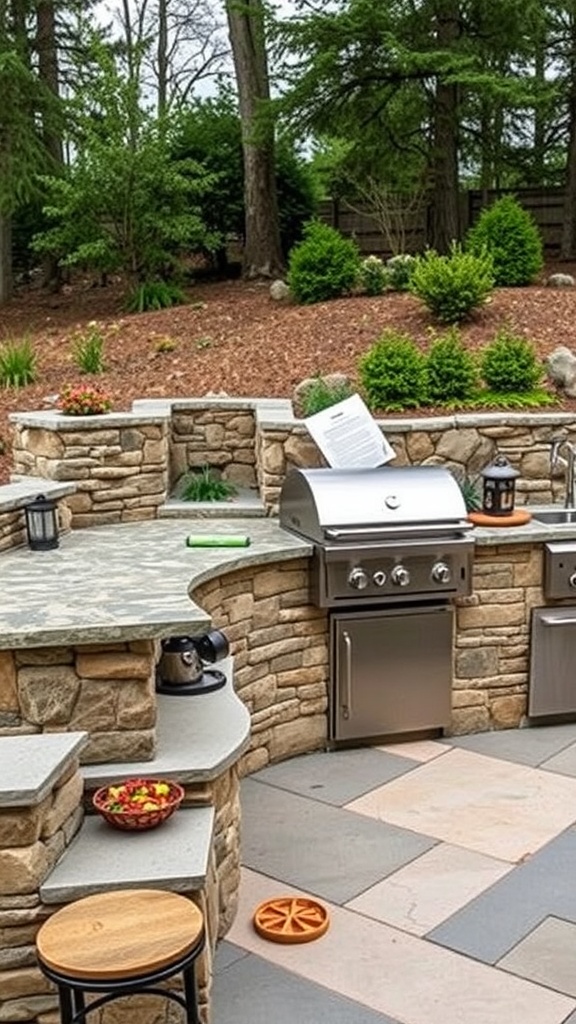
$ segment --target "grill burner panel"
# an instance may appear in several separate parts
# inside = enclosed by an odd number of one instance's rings
[[[313,600],[317,605],[324,607],[350,603],[373,604],[378,602],[405,601],[415,597],[444,599],[469,592],[472,569],[472,543],[446,542],[437,545],[380,547],[376,552],[373,547],[367,551],[357,548],[348,554],[330,549],[317,549],[315,557],[316,567],[313,571]]]

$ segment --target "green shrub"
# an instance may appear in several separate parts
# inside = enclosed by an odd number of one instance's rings
[[[184,478],[181,494],[182,500],[187,500],[197,502],[226,501],[237,494],[237,488],[231,483],[223,479],[216,471],[205,465],[200,470],[191,472]]]
[[[20,342],[8,342],[0,346],[0,384],[6,388],[10,387],[19,388],[33,383],[36,379],[36,357],[29,341],[25,340]]]
[[[448,323],[458,323],[485,302],[493,287],[493,277],[491,257],[485,252],[475,254],[463,251],[457,243],[453,243],[450,254],[442,256],[431,250],[417,258],[410,278],[410,290],[417,295],[440,321]]]
[[[531,343],[523,337],[515,336],[505,328],[498,332],[493,341],[484,348],[480,358],[480,367],[482,376],[489,391],[504,394],[529,392],[534,390],[542,379],[543,368]]]
[[[291,249],[289,256],[287,283],[296,301],[303,304],[310,304],[338,297],[351,290],[356,282],[360,263],[360,254],[355,243],[343,237],[339,232],[327,225],[320,222],[312,222],[305,227],[303,240]]]
[[[433,343],[427,358],[428,401],[432,404],[461,405],[474,396],[478,388],[478,369],[474,358],[466,348],[457,330],[453,328]]]
[[[361,288],[367,295],[374,296],[382,295],[389,281],[389,276],[382,260],[375,255],[371,255],[361,261],[359,271],[359,283]]]
[[[543,266],[543,252],[541,236],[531,215],[511,196],[504,196],[482,212],[477,222],[467,234],[466,247],[469,252],[478,254],[485,250],[492,256],[495,284],[499,286],[520,286],[529,284]]]
[[[300,401],[303,416],[308,417],[331,406],[353,395],[353,388],[347,381],[331,382],[318,375],[303,391]]]
[[[186,296],[183,290],[173,283],[159,280],[141,283],[132,293],[129,298],[127,308],[129,312],[138,313],[150,311],[155,311],[186,303]]]
[[[80,371],[87,374],[98,374],[104,371],[103,349],[104,338],[96,328],[90,328],[85,335],[83,335],[76,340],[73,349],[73,358]]]
[[[360,379],[369,406],[374,409],[389,410],[400,410],[421,405],[426,399],[427,374],[425,357],[410,338],[396,331],[389,330],[372,346],[359,362]]]
[[[393,290],[400,291],[406,291],[409,287],[413,269],[416,263],[416,257],[408,254],[398,254],[387,260],[386,267],[388,275],[388,283]]]

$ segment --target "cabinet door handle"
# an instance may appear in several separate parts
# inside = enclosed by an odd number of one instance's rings
[[[345,700],[341,703],[342,717],[347,720],[352,712],[352,642],[348,631],[342,630],[342,637],[345,649],[345,677],[344,681],[345,687]]]
[[[540,621],[543,625],[548,626],[556,627],[570,625],[576,625],[576,618],[561,618],[549,616],[541,616]]]

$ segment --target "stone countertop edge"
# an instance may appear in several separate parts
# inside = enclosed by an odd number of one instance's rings
[[[230,656],[215,666],[227,676],[226,685],[218,690],[207,693],[174,695],[158,694],[157,751],[153,761],[125,763],[89,764],[82,766],[82,773],[90,789],[132,777],[159,778],[178,781],[182,784],[212,780],[236,762],[247,748],[250,738],[250,713],[235,692],[232,681],[233,660]]]
[[[50,792],[54,783],[88,742],[88,732],[70,732],[68,733],[38,734],[0,737],[0,809],[37,806]]]
[[[210,626],[212,618],[190,598],[196,588],[204,582],[249,566],[265,565],[312,555],[312,544],[281,529],[276,521],[268,517],[262,519],[164,520],[87,528],[63,536],[59,549],[40,553],[23,548],[0,554],[0,649],[16,649],[162,638],[171,635],[195,633]],[[186,535],[193,534],[248,534],[252,543],[247,548],[205,547],[185,547]]]

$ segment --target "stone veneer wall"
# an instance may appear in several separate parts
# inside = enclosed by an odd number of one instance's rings
[[[327,714],[328,642],[326,612],[308,603],[308,559],[296,559],[271,566],[246,568],[200,585],[192,596],[213,618],[228,636],[234,658],[234,682],[236,691],[251,713],[251,744],[240,763],[241,774],[250,773],[274,761],[323,747],[327,738]]]
[[[493,459],[497,451],[504,454],[520,474],[516,486],[518,504],[543,504],[562,500],[565,491],[562,469],[552,480],[550,474],[550,452],[552,439],[561,433],[576,441],[576,418],[570,414],[554,413],[525,414],[519,413],[489,413],[473,415],[458,415],[444,418],[398,419],[382,419],[377,422],[397,454],[393,466],[420,465],[443,465],[461,475],[476,477]],[[280,489],[287,472],[293,467],[312,467],[324,464],[321,456],[303,424],[288,419],[285,426],[267,423],[260,427],[257,437],[257,458],[261,496],[270,511],[277,512]]]
[[[48,426],[48,417],[39,418],[36,427],[31,414],[13,425],[13,457],[15,473],[62,481],[73,481],[77,491],[67,498],[74,528],[155,518],[158,506],[165,502],[167,495],[168,465],[168,423],[166,419],[135,418],[130,414],[95,417],[54,417],[53,426]]]
[[[453,691],[453,709],[452,734],[459,734],[518,727],[526,714],[529,667],[530,616],[532,608],[545,604],[542,589],[542,545],[517,545],[512,544],[491,547],[477,546],[475,553],[472,597],[458,599]]]
[[[246,408],[246,402],[233,407],[228,402],[225,407],[217,403],[204,405],[199,402],[197,407],[190,405],[182,407],[175,403],[172,410],[170,444],[170,487],[174,486],[180,477],[189,469],[198,469],[205,465],[219,469],[224,479],[239,487],[256,488],[255,417],[253,408]]]
[[[46,732],[87,731],[90,739],[82,754],[83,763],[148,760],[154,757],[156,712],[155,689],[156,648],[153,641],[141,640],[127,643],[34,648],[0,651],[0,736]]]
[[[77,491],[66,499],[72,513],[72,527],[77,527],[155,518],[177,479],[189,468],[206,464],[220,468],[225,477],[240,486],[258,487],[267,512],[276,512],[281,485],[289,468],[323,466],[323,459],[302,422],[294,418],[289,401],[208,398],[134,404],[143,408],[138,412],[81,418],[45,413],[13,414],[14,434],[13,454],[16,473],[75,483]],[[545,503],[561,500],[565,490],[562,470],[551,480],[549,459],[551,440],[561,432],[576,442],[576,417],[568,413],[500,413],[398,419],[390,417],[377,421],[396,452],[395,465],[441,465],[475,478],[500,450],[521,473],[517,481],[518,503]],[[5,522],[0,509],[0,543]],[[6,536],[15,529],[12,524],[5,526]]]
[[[82,801],[83,781],[78,768],[78,763],[75,759],[56,781],[49,795],[38,806],[0,809],[0,1022],[33,1021],[57,1021],[54,1014],[57,1004],[53,986],[37,969],[34,943],[37,930],[55,908],[42,905],[39,893],[40,886],[81,826],[83,818]]]

